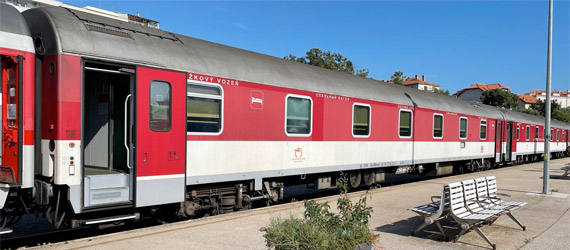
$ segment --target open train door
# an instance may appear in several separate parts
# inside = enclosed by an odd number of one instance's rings
[[[136,130],[136,187],[135,206],[139,207],[179,202],[184,201],[185,197],[186,120],[186,77],[185,73],[141,67],[137,67]]]

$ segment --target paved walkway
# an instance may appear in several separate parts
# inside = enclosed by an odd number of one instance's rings
[[[527,201],[528,205],[515,211],[515,215],[527,227],[527,231],[523,231],[511,220],[506,216],[499,218],[493,225],[483,227],[482,231],[496,244],[498,249],[570,249],[570,178],[560,178],[563,172],[559,169],[570,159],[551,160],[551,177],[550,188],[553,194],[547,196],[541,195],[542,188],[543,162],[504,168],[483,172],[441,178],[419,182],[377,189],[373,191],[369,204],[374,210],[370,223],[370,228],[380,235],[378,245],[385,249],[491,249],[475,232],[469,232],[456,243],[442,241],[434,225],[428,226],[425,232],[410,237],[411,231],[422,223],[422,219],[407,208],[429,202],[429,196],[440,195],[443,184],[471,178],[493,175],[497,176],[499,192],[503,199],[509,201]],[[44,246],[40,248],[75,249],[238,249],[266,249],[261,228],[267,225],[273,217],[301,216],[303,210],[301,201],[294,203],[182,222],[62,243]],[[337,196],[321,198],[320,201],[328,201],[335,207]],[[451,223],[443,223],[447,230],[451,230]],[[355,193],[351,196],[356,199],[363,193]]]

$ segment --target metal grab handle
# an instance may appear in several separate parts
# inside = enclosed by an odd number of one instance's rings
[[[130,169],[131,169],[130,162],[130,148],[128,144],[128,134],[129,136],[128,129],[128,101],[131,96],[131,94],[128,94],[125,100],[124,109],[124,118],[125,116],[124,123],[124,145],[127,151],[127,168]]]

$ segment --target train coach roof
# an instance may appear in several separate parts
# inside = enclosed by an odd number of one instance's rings
[[[32,33],[42,33],[45,37],[57,39],[43,39],[48,54],[69,53],[88,57],[105,58],[127,62],[240,80],[276,86],[393,103],[501,119],[504,118],[499,109],[474,104],[451,97],[435,94],[326,69],[307,65],[240,49],[146,27],[139,25],[58,7],[29,9],[23,13],[32,28]]]
[[[0,31],[5,32],[28,36],[30,36],[30,32],[26,22],[21,14],[17,9],[10,5],[2,3],[0,3]]]

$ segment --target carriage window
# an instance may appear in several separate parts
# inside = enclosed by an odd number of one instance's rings
[[[356,104],[353,107],[353,136],[369,136],[370,134],[370,106],[367,106]]]
[[[192,84],[187,84],[187,132],[212,133],[219,133],[222,129],[222,91],[220,87]]]
[[[443,136],[443,115],[438,114],[434,114],[433,123],[433,137],[436,138],[442,138]]]
[[[461,139],[466,139],[467,137],[467,118],[461,117],[460,120],[459,137]]]
[[[308,98],[300,97],[288,96],[286,103],[286,133],[294,135],[311,135],[312,122],[311,118],[312,108],[312,100]]]
[[[550,141],[553,141],[554,134],[554,130],[552,128],[550,131],[549,137]]]
[[[520,132],[520,125],[517,125],[516,136],[516,140],[518,141],[520,137],[519,138]]]
[[[537,125],[535,128],[535,139],[538,139],[539,137],[539,129]]]
[[[171,87],[169,82],[152,81],[150,85],[150,113],[149,126],[152,131],[163,132],[170,131],[171,127]]]
[[[399,125],[399,136],[402,137],[411,137],[412,131],[412,112],[408,110],[401,110],[400,112]]]
[[[526,140],[528,141],[530,138],[530,126],[527,125],[526,128]]]
[[[559,141],[560,134],[560,130],[557,130],[557,133],[556,140]]]
[[[485,140],[486,139],[487,131],[487,121],[485,120],[481,120],[480,123],[480,138],[481,140]]]

